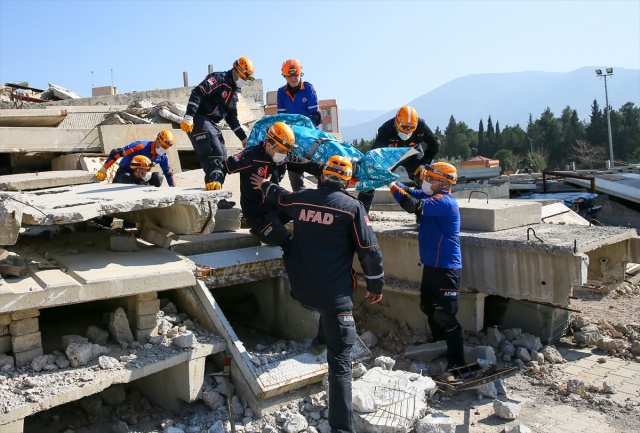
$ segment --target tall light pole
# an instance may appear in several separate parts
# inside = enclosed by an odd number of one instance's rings
[[[530,142],[531,153],[533,153],[533,148],[532,139],[528,137],[527,137]]]
[[[612,137],[610,117],[610,108],[608,100],[607,77],[613,75],[613,68],[608,68],[604,69],[606,73],[603,74],[601,69],[596,69],[595,71],[598,77],[604,77],[605,89],[605,94],[607,109],[608,138],[610,158],[610,168],[614,168],[614,161],[612,141]]]

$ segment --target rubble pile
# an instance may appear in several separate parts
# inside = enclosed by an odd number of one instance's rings
[[[169,122],[179,126],[186,111],[186,106],[170,101],[162,101],[156,104],[144,99],[134,100],[125,110],[111,112],[105,115],[105,120],[100,123],[100,125],[135,124],[142,124],[165,123]]]

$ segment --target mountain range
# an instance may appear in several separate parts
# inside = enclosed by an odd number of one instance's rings
[[[588,122],[594,98],[602,111],[606,108],[604,78],[596,76],[595,70],[599,67],[584,67],[567,73],[533,72],[477,74],[460,77],[406,103],[413,106],[434,132],[438,126],[443,133],[451,116],[458,122],[464,122],[471,128],[477,131],[481,119],[487,128],[487,120],[490,115],[494,126],[498,122],[501,129],[518,124],[525,130],[531,113],[533,120],[537,120],[548,107],[557,118],[567,105],[577,111],[579,118]],[[340,109],[341,133],[345,142],[362,139],[371,140],[383,122],[393,117],[398,107],[387,112]],[[607,78],[609,103],[613,110],[619,110],[624,103],[631,102],[640,107],[640,70],[613,67],[613,75]]]

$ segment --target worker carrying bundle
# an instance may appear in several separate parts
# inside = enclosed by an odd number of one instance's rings
[[[283,122],[290,126],[295,134],[297,148],[292,153],[317,162],[326,163],[330,157],[337,155],[349,158],[354,164],[353,180],[350,185],[355,185],[355,189],[359,191],[365,191],[384,186],[400,178],[398,175],[390,171],[401,161],[417,152],[410,148],[380,148],[363,153],[348,143],[338,141],[334,136],[323,131],[316,129],[310,119],[302,115],[286,114],[279,115],[265,116],[253,126],[247,142],[247,146],[256,145],[264,140],[268,128],[276,122]]]

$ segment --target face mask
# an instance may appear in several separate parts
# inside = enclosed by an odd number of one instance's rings
[[[274,154],[272,157],[273,161],[277,163],[280,163],[284,161],[287,155],[288,154],[275,153]]]
[[[147,182],[151,179],[152,173],[150,172],[146,172],[143,178],[145,182]]]
[[[166,149],[161,146],[160,146],[156,149],[156,153],[161,156],[162,155],[166,154]]]
[[[399,131],[397,131],[399,138],[404,141],[408,140],[412,135],[412,133],[410,133],[406,134]]]
[[[431,184],[428,182],[423,180],[421,188],[423,192],[429,196],[433,195],[434,193],[431,188]]]
[[[238,78],[236,81],[236,84],[239,89],[243,87],[246,82],[246,81],[239,77]]]

